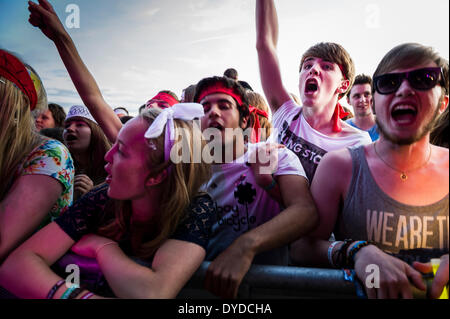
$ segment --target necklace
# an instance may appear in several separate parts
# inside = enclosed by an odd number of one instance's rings
[[[409,171],[410,172],[399,170],[397,169],[392,166],[383,159],[378,152],[376,146],[379,143],[374,143],[374,149],[376,154],[384,164],[388,166],[390,168],[400,173],[400,178],[402,181],[406,181],[408,179],[408,175],[407,177],[406,173],[410,173],[419,169],[427,165],[431,157],[431,152],[432,154],[431,147],[430,145],[429,149],[429,154],[427,160],[420,166],[414,169]]]

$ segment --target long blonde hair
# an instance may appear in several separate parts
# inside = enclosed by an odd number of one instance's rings
[[[186,142],[189,147],[189,161],[182,161],[176,164],[169,160],[164,162],[164,131],[158,138],[148,141],[156,147],[156,151],[149,151],[148,164],[151,169],[148,179],[153,177],[168,169],[167,179],[162,184],[159,213],[154,220],[152,239],[142,243],[136,253],[138,257],[146,259],[151,257],[166,239],[172,235],[180,223],[186,217],[186,209],[199,192],[200,187],[210,179],[211,174],[210,165],[203,162],[195,163],[194,158],[194,149],[203,150],[207,145],[197,124],[180,120],[174,120],[175,130],[181,133],[173,144]],[[115,213],[115,220],[98,230],[100,234],[117,240],[122,239],[129,231],[132,211],[130,201],[120,201],[116,200],[112,206]],[[161,110],[153,107],[140,115],[150,126]]]
[[[19,166],[24,160],[28,154],[42,142],[42,139],[35,130],[34,121],[30,109],[30,101],[20,89],[10,81],[3,77],[0,77],[0,173],[0,201],[3,200],[12,185],[16,173]],[[46,93],[42,85],[38,93],[38,105],[47,105],[47,100]]]

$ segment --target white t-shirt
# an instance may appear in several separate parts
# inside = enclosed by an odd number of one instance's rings
[[[301,112],[302,108],[291,99],[282,105],[273,116],[273,125],[275,130],[277,130],[277,142],[283,144],[298,156],[306,173],[309,180],[312,181],[314,174],[321,159],[327,152],[342,149],[347,147],[364,145],[372,143],[371,139],[368,133],[349,126],[355,133],[342,137],[330,137],[312,128],[306,120]]]
[[[257,144],[248,144],[248,150],[243,156],[228,164],[218,164],[212,166],[213,176],[206,186],[206,190],[211,196],[216,205],[217,219],[212,228],[212,236],[208,244],[206,260],[212,260],[229,246],[234,240],[247,231],[267,222],[280,213],[284,209],[269,194],[256,183],[251,167],[245,164],[249,161],[250,156],[262,142]],[[278,149],[278,167],[273,175],[277,176],[284,175],[297,175],[307,177],[297,156],[286,148]],[[254,263],[261,264],[288,265],[288,254],[287,245],[277,249],[259,254],[254,258]]]

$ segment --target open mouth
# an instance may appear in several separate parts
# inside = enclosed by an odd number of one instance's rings
[[[209,128],[213,128],[217,129],[221,131],[224,129],[224,128],[225,127],[220,124],[216,122],[212,122],[214,123],[210,123]]]
[[[67,142],[73,141],[77,139],[77,137],[73,135],[67,135],[65,139]]]
[[[305,88],[305,93],[313,93],[317,91],[318,89],[318,84],[317,80],[313,79],[310,79],[306,81]]]
[[[393,108],[391,112],[391,115],[394,121],[400,124],[406,125],[411,124],[415,121],[417,115],[417,111],[416,108],[410,105],[398,105]]]

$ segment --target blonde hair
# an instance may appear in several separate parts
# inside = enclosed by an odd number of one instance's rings
[[[194,154],[195,144],[199,144],[201,150],[207,146],[196,123],[179,120],[174,120],[175,130],[184,134],[174,134],[179,137],[173,144],[182,143],[181,139],[189,145],[190,160],[175,164],[169,160],[164,162],[164,131],[158,138],[149,140],[156,148],[155,152],[149,150],[148,165],[151,169],[148,179],[161,173],[167,168],[168,175],[162,184],[159,213],[155,218],[152,229],[148,231],[152,236],[151,240],[142,243],[135,253],[138,257],[146,259],[151,257],[166,239],[172,235],[181,221],[186,218],[186,210],[193,199],[198,196],[200,187],[210,179],[211,174],[210,165],[203,162],[195,163]],[[100,229],[98,233],[119,241],[129,230],[132,211],[130,201],[119,201],[115,200],[112,208],[115,213],[115,220]],[[146,110],[141,116],[150,125],[161,111],[158,107]]]
[[[0,173],[0,201],[3,200],[12,185],[16,173],[20,165],[25,159],[28,154],[42,142],[42,139],[35,130],[34,120],[31,115],[29,98],[12,82],[3,77],[0,77]],[[38,93],[38,104],[42,105],[47,103],[45,90],[42,86]]]
[[[250,113],[250,118],[251,126],[252,128],[256,120],[256,116],[259,116],[259,120],[261,129],[261,134],[260,141],[266,141],[272,132],[272,125],[270,119],[258,115],[254,113]],[[264,111],[269,115],[269,108],[263,96],[260,94],[250,90],[247,90],[246,93],[250,105]]]

